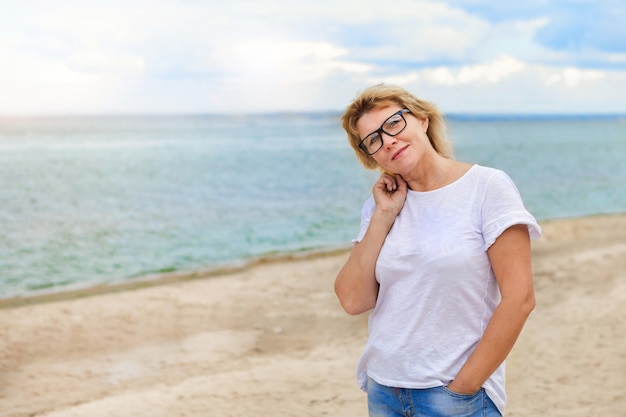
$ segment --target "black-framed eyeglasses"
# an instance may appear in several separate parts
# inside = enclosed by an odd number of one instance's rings
[[[359,147],[368,155],[372,155],[379,151],[383,146],[382,132],[390,136],[394,136],[402,132],[405,128],[407,124],[406,120],[403,115],[410,112],[408,109],[403,109],[398,111],[385,120],[381,127],[368,135],[359,143]]]

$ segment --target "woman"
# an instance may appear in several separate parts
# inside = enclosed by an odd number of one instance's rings
[[[361,229],[348,260],[336,278],[335,291],[345,311],[354,315],[373,310],[369,317],[369,338],[358,365],[358,378],[362,389],[368,392],[369,416],[499,416],[504,412],[506,397],[504,389],[504,362],[535,304],[531,266],[530,238],[540,238],[541,231],[535,219],[525,208],[515,185],[503,171],[456,161],[451,158],[451,147],[445,136],[443,117],[432,103],[421,100],[399,87],[378,85],[367,89],[346,109],[342,119],[344,128],[360,162],[368,169],[378,168],[382,173],[362,209]]]

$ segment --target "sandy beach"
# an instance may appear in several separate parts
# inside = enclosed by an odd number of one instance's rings
[[[196,274],[112,288],[100,288],[52,297],[0,301],[0,417],[134,416],[138,417],[207,416],[326,416],[345,417],[366,416],[366,398],[355,382],[355,366],[367,335],[367,316],[350,317],[342,311],[332,290],[335,275],[347,257],[346,250],[331,253],[276,259],[229,271]],[[533,243],[533,263],[538,304],[507,363],[508,416],[626,417],[626,214],[546,222],[542,223],[544,238]]]

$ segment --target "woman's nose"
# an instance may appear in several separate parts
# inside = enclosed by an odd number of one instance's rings
[[[382,132],[382,135],[383,143],[387,149],[388,148],[389,148],[397,142],[397,140],[395,136],[392,136],[384,132]]]

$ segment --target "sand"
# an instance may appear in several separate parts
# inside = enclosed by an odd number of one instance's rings
[[[351,317],[342,312],[332,290],[335,275],[347,257],[345,250],[321,255],[290,257],[221,273],[201,273],[154,282],[71,293],[55,297],[0,301],[0,417],[34,416],[59,417],[76,416],[168,416],[366,416],[366,398],[355,381],[355,365],[367,336],[366,315]],[[509,396],[507,416],[626,416],[626,215],[543,222],[544,238],[533,244],[533,260],[538,304],[508,360],[507,385]]]

